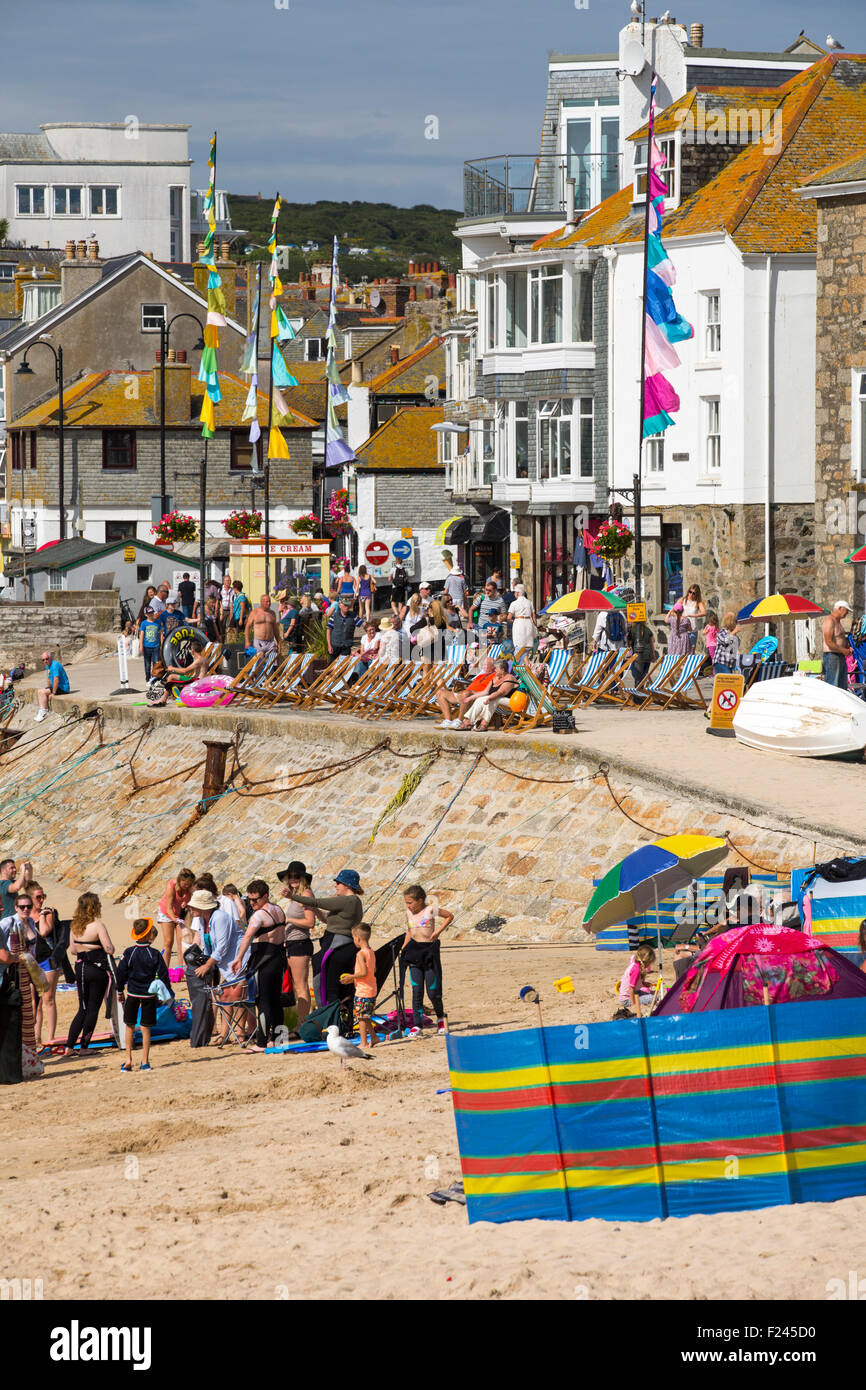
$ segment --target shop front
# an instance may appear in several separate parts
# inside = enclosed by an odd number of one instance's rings
[[[321,589],[327,596],[330,584],[330,552],[331,544],[329,540],[311,540],[296,537],[289,539],[270,539],[269,551],[271,591],[277,578],[285,572],[294,580],[299,594],[312,594]],[[245,540],[232,540],[230,548],[230,567],[232,578],[240,578],[248,595],[256,602],[265,591],[265,541],[259,536]]]
[[[494,569],[500,569],[506,581],[510,572],[508,566],[511,529],[511,515],[503,509],[491,508],[480,514],[459,516],[452,519],[437,532],[437,543],[441,543],[442,548],[456,553],[456,557],[466,578],[467,587],[472,593],[481,588]]]

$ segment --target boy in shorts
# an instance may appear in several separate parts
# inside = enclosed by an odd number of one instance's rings
[[[340,977],[342,983],[354,982],[355,989],[354,1008],[354,1024],[359,1033],[361,1048],[372,1048],[376,1041],[372,1020],[377,992],[375,957],[370,946],[371,928],[363,922],[353,929],[352,936],[357,952],[353,975],[345,974]]]
[[[134,1032],[140,1016],[143,1056],[140,1071],[151,1070],[149,1059],[152,1027],[156,1021],[158,998],[149,988],[157,978],[170,990],[170,980],[164,958],[151,944],[157,935],[157,930],[150,918],[141,918],[134,921],[131,933],[134,945],[126,949],[117,964],[118,1000],[123,1003],[123,1015],[125,1026],[126,1060],[120,1069],[125,1072],[132,1072],[132,1055]]]

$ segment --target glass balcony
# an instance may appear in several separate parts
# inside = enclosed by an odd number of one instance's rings
[[[575,179],[575,207],[578,212],[586,211],[618,190],[620,186],[621,155],[617,153],[588,153],[578,154],[507,155],[471,160],[464,163],[464,216],[468,218],[514,214],[558,214],[566,211],[566,179]]]

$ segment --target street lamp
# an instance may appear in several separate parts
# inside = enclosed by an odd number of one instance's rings
[[[56,348],[43,334],[25,353],[16,375],[27,376],[34,374],[26,359],[35,346],[43,346],[52,352],[55,360],[55,378],[58,384],[59,416],[58,491],[59,495],[59,529],[61,541],[66,539],[66,528],[64,504],[64,414],[63,385],[63,353],[61,345]]]
[[[200,351],[204,349],[203,327],[197,316],[184,312],[174,315],[167,323],[163,315],[159,322],[160,342],[160,516],[165,515],[167,508],[166,473],[166,432],[165,393],[165,366],[168,349],[169,334],[172,326],[178,319],[188,318],[196,322],[200,330],[200,336],[192,351]]]

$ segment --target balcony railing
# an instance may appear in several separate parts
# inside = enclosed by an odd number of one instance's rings
[[[575,179],[575,209],[584,212],[617,191],[620,186],[621,155],[614,153],[587,153],[580,155],[543,154],[537,155],[506,155],[467,161],[464,165],[464,213],[465,217],[501,216],[524,213],[563,213],[566,209],[566,179]]]

